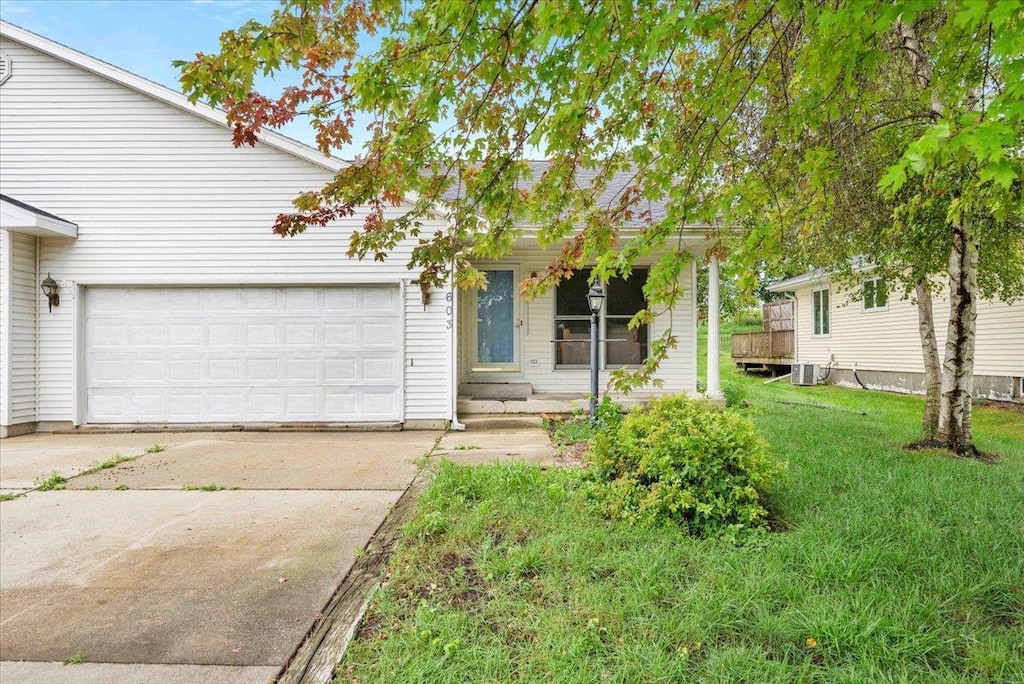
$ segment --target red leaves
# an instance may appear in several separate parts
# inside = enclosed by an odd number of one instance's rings
[[[354,215],[354,207],[349,203],[348,205],[317,206],[309,210],[298,213],[284,214],[279,214],[273,226],[273,232],[283,237],[296,235],[301,233],[311,226],[324,226],[333,221]]]
[[[251,93],[241,101],[226,100],[227,120],[233,131],[233,141],[236,148],[244,145],[255,146],[260,132],[265,126],[279,127],[295,118],[295,104],[301,97],[296,88],[289,88],[277,102],[257,93]]]

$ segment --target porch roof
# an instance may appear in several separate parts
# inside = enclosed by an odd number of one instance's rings
[[[77,238],[78,225],[53,214],[6,195],[0,193],[0,228],[15,232],[45,237],[58,237]]]

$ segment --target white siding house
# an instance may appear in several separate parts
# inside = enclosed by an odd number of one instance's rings
[[[830,373],[829,381],[855,386],[858,379],[869,387],[903,392],[922,392],[924,371],[916,303],[876,286],[868,273],[861,284],[852,288],[842,289],[821,273],[812,273],[775,284],[771,289],[778,292],[790,292],[796,301],[796,362],[820,365]],[[990,399],[1024,401],[1024,300],[1011,303],[996,301],[979,301],[977,309],[976,345],[974,363],[976,396]],[[933,296],[933,311],[940,359],[943,355],[949,314],[949,299],[940,293]],[[868,283],[868,294],[863,288]]]
[[[515,289],[516,308],[514,357],[497,375],[484,372],[465,355],[478,341],[469,322],[476,296],[437,291],[426,301],[406,264],[413,244],[402,244],[383,263],[346,258],[350,234],[363,226],[360,215],[284,240],[269,229],[298,193],[320,187],[344,163],[282,136],[267,132],[256,147],[235,149],[221,111],[191,104],[180,94],[14,26],[1,23],[0,46],[12,69],[0,88],[0,187],[4,210],[0,227],[0,435],[87,425],[372,424],[433,426],[456,420],[458,384],[474,381],[534,383],[539,391],[586,393],[586,371],[555,368],[553,298],[524,303]],[[666,391],[695,391],[694,301],[686,296],[671,318],[681,346],[662,370]],[[518,276],[546,264],[542,253],[528,246],[511,260]],[[48,273],[59,285],[59,305],[50,307],[39,286]],[[445,219],[438,218],[423,233],[445,229]],[[704,243],[695,235],[694,252]]]

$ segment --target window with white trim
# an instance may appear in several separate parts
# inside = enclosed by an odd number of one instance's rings
[[[865,280],[862,285],[862,296],[863,310],[867,311],[874,310],[887,309],[887,287],[884,279],[879,277]]]
[[[812,291],[812,334],[818,336],[830,335],[830,305],[829,307],[830,294],[829,289],[825,288]]]
[[[634,269],[629,279],[612,278],[604,284],[606,297],[601,314],[601,336],[605,341],[603,347],[605,367],[615,368],[642,364],[649,355],[649,326],[645,323],[631,330],[628,324],[636,314],[647,306],[643,290],[648,274],[648,269]],[[590,367],[590,325],[591,317],[587,296],[591,271],[587,269],[578,271],[557,285],[555,295],[555,368],[571,368]]]
[[[591,317],[587,297],[589,286],[590,270],[578,270],[570,277],[558,283],[555,294],[555,365],[559,368],[585,367],[590,365],[590,323]]]
[[[635,315],[646,308],[647,304],[643,289],[647,281],[648,269],[634,269],[628,279],[612,278],[605,285],[607,297],[603,310],[605,317],[605,366],[613,368],[640,365],[647,359],[649,351],[648,325],[643,323],[631,330],[628,324]]]

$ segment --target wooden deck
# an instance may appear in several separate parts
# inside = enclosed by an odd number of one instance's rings
[[[733,360],[738,363],[761,364],[771,364],[776,365],[793,363],[795,350],[795,334],[793,330],[776,330],[768,332],[736,333],[731,336],[731,352]]]

